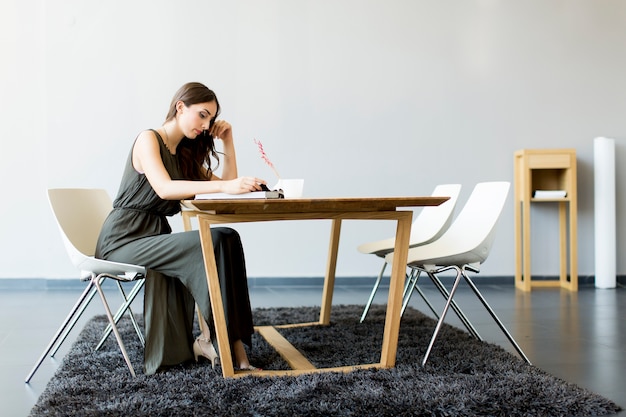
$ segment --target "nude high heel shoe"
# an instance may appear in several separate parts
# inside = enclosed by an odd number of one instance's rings
[[[220,359],[212,343],[211,342],[210,338],[198,337],[193,344],[193,350],[195,361],[198,362],[198,357],[201,356],[211,361],[212,368],[215,368],[215,364]]]

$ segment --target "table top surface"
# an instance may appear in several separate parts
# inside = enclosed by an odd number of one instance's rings
[[[386,211],[395,211],[399,208],[406,207],[437,206],[448,200],[449,197],[419,196],[415,197],[358,197],[324,198],[271,199],[217,199],[195,200],[184,200],[183,205],[189,209],[220,214],[282,213],[336,212],[363,212]]]

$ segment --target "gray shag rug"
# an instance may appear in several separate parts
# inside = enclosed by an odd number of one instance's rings
[[[99,352],[93,350],[107,322],[105,316],[95,316],[85,327],[31,411],[30,416],[262,416],[593,416],[612,414],[622,409],[611,401],[589,391],[559,379],[527,364],[498,346],[475,340],[465,332],[448,325],[444,326],[425,369],[419,364],[435,325],[434,321],[410,307],[402,318],[396,367],[392,369],[360,370],[347,373],[327,373],[285,377],[249,377],[224,379],[218,366],[214,371],[207,361],[185,364],[151,376],[141,374],[143,350],[127,318],[122,319],[119,326],[138,376],[131,377],[112,335]],[[333,306],[330,326],[281,330],[282,334],[318,367],[325,367],[378,362],[385,315],[384,306],[373,306],[366,321],[358,324],[362,306]],[[255,325],[314,321],[319,319],[319,307],[254,309]],[[265,369],[289,369],[287,365],[260,336],[255,335],[250,355],[252,363]]]

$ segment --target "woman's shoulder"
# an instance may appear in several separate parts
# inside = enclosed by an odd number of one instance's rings
[[[140,132],[137,136],[136,141],[135,139],[136,144],[142,144],[159,145],[164,142],[159,133],[154,129],[147,129]]]
[[[142,131],[137,135],[137,139],[142,138],[147,138],[156,139],[160,138],[160,136],[157,130],[153,129],[149,128],[151,129],[146,129]]]

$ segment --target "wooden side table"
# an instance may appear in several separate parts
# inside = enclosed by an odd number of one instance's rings
[[[515,286],[524,291],[529,291],[534,287],[559,287],[574,291],[578,291],[577,252],[577,218],[576,153],[574,149],[525,149],[514,152],[514,187],[515,247],[516,255]],[[531,223],[531,204],[557,202],[559,209],[560,275],[559,280],[531,280],[531,247],[530,243]]]

